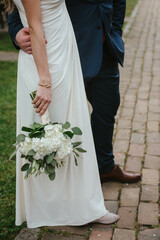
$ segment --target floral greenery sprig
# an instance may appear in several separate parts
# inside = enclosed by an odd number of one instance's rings
[[[32,100],[33,101],[36,96],[36,92],[38,91],[33,91],[30,95],[30,96]]]
[[[26,172],[25,177],[26,179],[29,174],[35,174],[35,176],[40,175],[43,171],[49,176],[50,180],[54,180],[56,175],[55,169],[60,167],[64,165],[64,163],[71,153],[75,154],[74,155],[75,164],[78,165],[78,158],[80,157],[80,153],[85,153],[86,151],[82,148],[79,147],[82,142],[73,142],[71,141],[74,135],[82,135],[82,131],[77,127],[70,128],[70,124],[68,121],[64,124],[55,123],[51,123],[43,125],[36,122],[29,127],[22,127],[22,131],[28,132],[28,137],[24,134],[19,134],[16,139],[16,144],[21,154],[21,158],[24,158],[29,161],[23,165],[21,169],[22,171]]]
[[[25,174],[26,180],[30,174],[34,174],[36,176],[40,175],[42,172],[48,175],[49,179],[53,181],[56,176],[56,168],[64,166],[65,160],[66,162],[68,158],[72,153],[74,156],[75,164],[78,165],[78,158],[80,157],[80,153],[84,153],[87,151],[80,147],[79,147],[83,142],[72,142],[73,137],[76,135],[82,135],[82,132],[80,128],[76,127],[71,128],[71,124],[67,121],[65,124],[59,123],[52,123],[50,122],[46,124],[41,124],[36,122],[28,127],[24,126],[22,127],[22,131],[28,133],[28,135],[23,134],[19,134],[16,139],[16,151],[12,154],[10,158],[12,158],[19,149],[21,157],[28,161],[23,165],[21,169]],[[35,97],[36,91],[30,94],[32,101]]]

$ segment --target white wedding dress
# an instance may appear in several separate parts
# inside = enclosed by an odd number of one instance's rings
[[[64,167],[56,171],[56,180],[50,181],[47,175],[43,174],[37,177],[31,175],[26,181],[23,174],[20,169],[24,162],[17,153],[16,207],[16,225],[20,225],[26,220],[28,228],[33,228],[43,226],[70,225],[82,225],[104,216],[108,212],[105,208],[100,182],[96,157],[91,128],[90,124],[90,120],[85,92],[78,51],[74,34],[71,23],[64,0],[41,0],[42,21],[44,30],[44,34],[49,43],[46,45],[50,72],[52,79],[52,87],[53,97],[49,109],[50,117],[52,122],[64,122],[69,121],[71,125],[80,127],[83,131],[83,135],[74,140],[83,141],[83,148],[87,150],[79,161],[77,167],[72,157],[66,162]],[[17,103],[17,134],[20,134],[22,126],[27,126],[34,122],[40,122],[40,118],[33,107],[29,94],[33,91],[37,89],[39,78],[33,56],[20,51],[18,63]],[[21,0],[14,0],[19,11],[22,23],[26,28],[28,25],[24,9]]]

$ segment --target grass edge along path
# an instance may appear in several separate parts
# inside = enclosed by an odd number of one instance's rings
[[[9,63],[11,62],[0,62],[0,101],[1,105],[0,112],[0,154],[0,213],[0,239],[6,240],[13,240],[14,238],[22,227],[15,227],[15,187],[16,177],[15,164],[15,160],[8,160],[10,155],[14,149],[11,145],[15,142],[16,128],[16,81],[17,63],[15,62]]]

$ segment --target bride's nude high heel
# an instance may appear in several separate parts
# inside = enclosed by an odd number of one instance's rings
[[[92,223],[97,223],[106,224],[110,224],[114,223],[118,221],[120,217],[117,215],[113,213],[107,212],[107,214],[100,218],[93,221]]]

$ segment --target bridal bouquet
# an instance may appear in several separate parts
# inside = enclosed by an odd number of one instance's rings
[[[43,172],[49,176],[50,180],[54,180],[56,175],[55,173],[55,169],[63,166],[68,157],[73,153],[74,154],[75,164],[78,165],[77,158],[81,156],[78,154],[86,152],[84,149],[80,148],[81,142],[72,142],[72,138],[76,135],[82,135],[82,131],[77,127],[71,128],[69,121],[64,124],[60,123],[50,123],[48,109],[42,117],[42,123],[46,124],[34,123],[29,127],[22,126],[22,131],[28,133],[28,135],[22,134],[18,135],[16,139],[16,152],[18,149],[21,155],[21,158],[24,158],[28,161],[22,166],[21,170],[26,172],[24,177],[27,178],[29,174],[33,174],[36,176],[40,175]],[[32,93],[31,97],[34,98],[35,93]],[[13,153],[10,158],[14,155]]]

